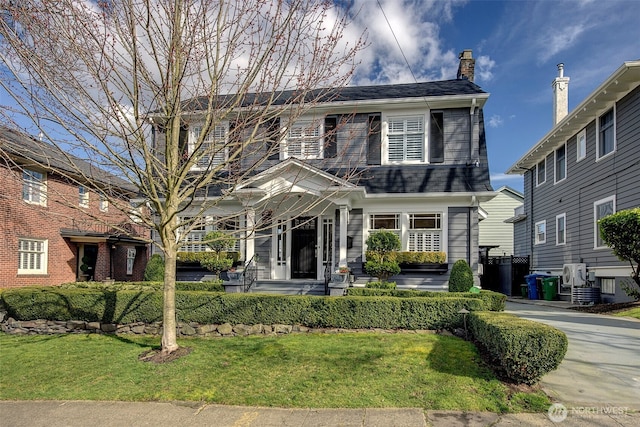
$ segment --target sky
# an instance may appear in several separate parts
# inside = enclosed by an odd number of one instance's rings
[[[353,0],[352,7],[359,12],[350,31],[367,29],[369,46],[360,56],[360,63],[352,83],[356,85],[418,82],[455,78],[458,65],[458,54],[465,49],[471,49],[476,60],[475,81],[490,97],[484,108],[484,113],[490,171],[494,190],[506,185],[523,192],[522,176],[504,175],[506,171],[552,128],[552,81],[558,74],[557,63],[564,63],[564,75],[569,78],[569,112],[581,102],[625,61],[640,59],[640,0],[581,0],[497,1]]]

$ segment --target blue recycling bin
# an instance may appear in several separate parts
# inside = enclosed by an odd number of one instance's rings
[[[541,293],[542,292],[538,292],[538,286],[537,279],[540,278],[549,277],[549,275],[545,274],[534,273],[529,275],[525,276],[525,279],[527,283],[528,291],[528,299],[535,300],[540,299]]]

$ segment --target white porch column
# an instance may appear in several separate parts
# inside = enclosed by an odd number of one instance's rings
[[[349,215],[348,207],[343,205],[344,206],[340,206],[340,221],[339,248],[339,259],[338,266],[347,266],[347,229],[348,225]]]
[[[252,207],[248,207],[246,211],[246,229],[245,252],[245,257],[246,255],[245,263],[251,260],[255,253],[255,234],[254,230],[255,222],[255,209]]]

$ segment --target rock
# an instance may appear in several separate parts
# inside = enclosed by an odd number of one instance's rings
[[[187,336],[191,336],[196,335],[196,329],[190,325],[188,324],[180,324],[179,326],[179,330],[180,334]]]
[[[237,334],[237,335],[241,335],[244,336],[249,335],[249,327],[246,325],[242,324],[238,324],[233,327],[233,332]]]
[[[208,334],[217,331],[217,325],[213,324],[208,324],[206,325],[202,325],[199,327],[197,329],[198,334]]]
[[[233,332],[233,328],[229,323],[225,323],[223,324],[218,326],[217,331],[222,335],[231,335]]]
[[[145,325],[135,325],[137,326],[133,326],[130,328],[131,332],[135,333],[136,334],[144,334],[145,332]]]
[[[85,328],[85,323],[84,321],[80,321],[72,320],[73,321],[68,321],[65,326],[67,329],[72,330],[84,330]]]
[[[293,332],[306,333],[310,332],[309,331],[309,328],[305,326],[301,325],[294,325],[292,329]]]
[[[248,329],[248,333],[251,335],[257,335],[262,334],[263,330],[264,329],[262,324],[254,324],[256,325],[251,325]]]
[[[86,328],[90,330],[100,330],[101,327],[100,322],[89,322],[86,324]]]
[[[115,324],[109,323],[105,323],[103,324],[102,324],[100,329],[104,332],[108,333],[112,333],[116,331],[118,328],[119,327]]]
[[[273,326],[274,328],[274,332],[277,334],[287,334],[291,333],[292,329],[292,326],[290,325],[277,324]]]

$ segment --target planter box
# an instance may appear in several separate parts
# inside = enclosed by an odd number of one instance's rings
[[[441,263],[443,264],[435,263],[400,263],[401,274],[410,273],[432,273],[443,274],[448,271],[448,263]]]

